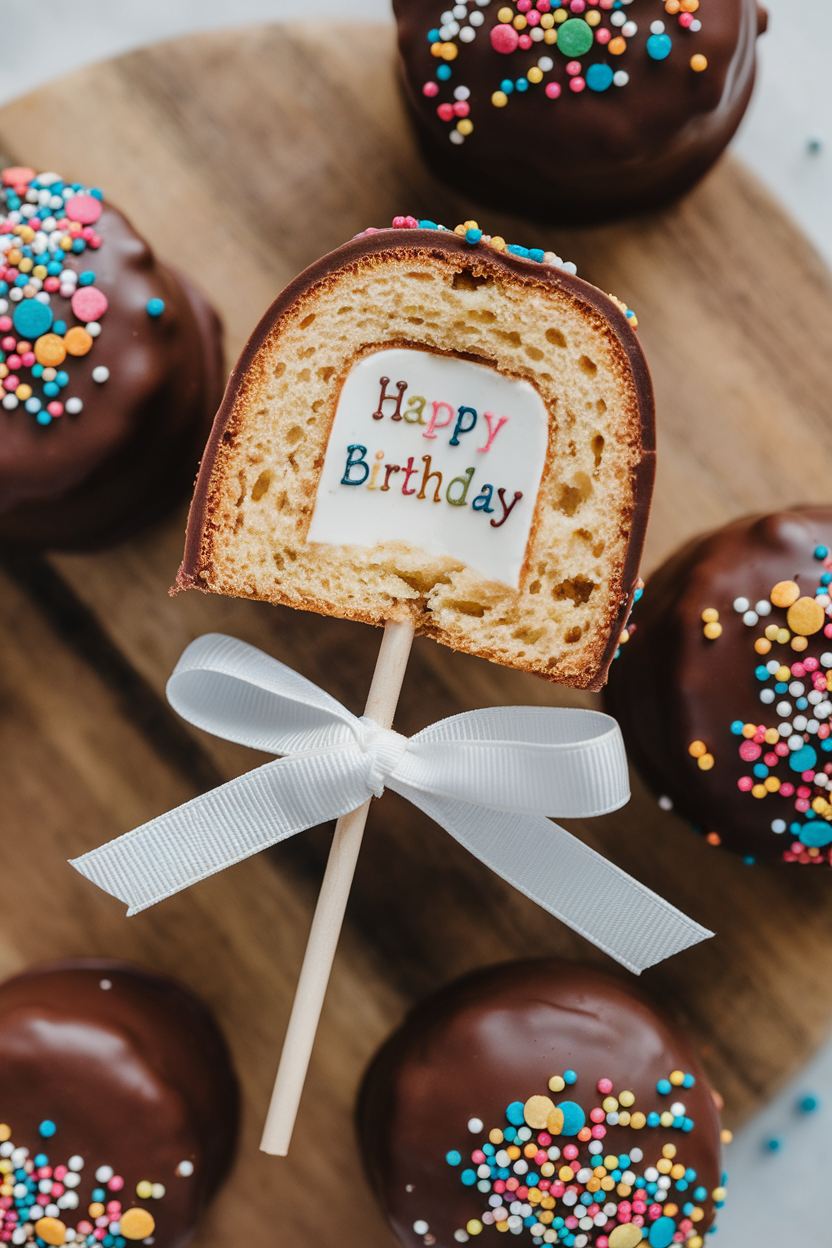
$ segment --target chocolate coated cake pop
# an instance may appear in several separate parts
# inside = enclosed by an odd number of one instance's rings
[[[592,968],[549,961],[529,961],[490,968],[457,981],[416,1007],[376,1056],[364,1079],[358,1111],[359,1132],[370,1179],[404,1248],[450,1248],[473,1239],[487,1248],[508,1231],[521,1237],[521,1244],[557,1244],[572,1248],[665,1248],[673,1242],[699,1248],[725,1195],[720,1170],[720,1131],[717,1107],[691,1043],[639,993]]]
[[[204,441],[222,392],[221,328],[214,311],[187,280],[161,264],[121,213],[103,200],[100,191],[16,166],[3,171],[0,192],[0,512],[0,541],[14,545],[74,549],[107,546],[154,520],[183,496],[193,481]]]
[[[655,572],[634,611],[628,640],[611,668],[605,699],[607,709],[619,719],[631,760],[668,807],[671,803],[716,845],[722,843],[753,861],[759,858],[818,865],[832,862],[832,736],[830,730],[832,675],[832,508],[819,507],[745,518],[692,541]]]
[[[119,961],[86,959],[48,964],[17,976],[0,986],[0,1240],[16,1245],[73,1243],[105,1248],[124,1248],[136,1241],[172,1248],[188,1240],[198,1217],[226,1175],[234,1152],[238,1115],[238,1089],[225,1043],[208,1009],[178,984]]]
[[[755,40],[766,27],[766,13],[752,0],[562,0],[472,0],[444,7],[435,0],[394,0],[406,97],[425,155],[441,177],[474,198],[519,212],[581,222],[607,219],[658,206],[685,192],[710,168],[732,137],[748,105],[755,74]]]

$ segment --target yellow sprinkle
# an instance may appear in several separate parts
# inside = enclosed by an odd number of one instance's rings
[[[777,638],[780,630],[779,626],[775,624],[771,624],[766,627],[765,632],[765,637],[770,641],[775,641]]]
[[[612,1191],[615,1186],[615,1182],[613,1178],[609,1176],[601,1181],[601,1186],[602,1190],[607,1191]]]
[[[73,239],[68,235],[61,238],[59,245],[62,250],[67,251],[71,250]],[[433,45],[435,48],[437,45]],[[439,45],[440,47],[445,45]]]
[[[491,99],[492,104],[496,107],[501,108],[506,106],[508,102],[508,97],[503,91],[497,90],[492,94]]]
[[[731,1143],[733,1139],[733,1134],[730,1130],[726,1129],[722,1129],[720,1135],[721,1143],[726,1144]]]
[[[555,12],[554,17],[555,21],[559,24],[567,20],[568,16],[568,12],[564,8],[560,8]]]
[[[618,1125],[626,1127],[626,1126],[630,1125],[630,1121],[631,1115],[627,1110],[624,1110],[619,1113]]]
[[[765,733],[765,742],[770,745],[774,745],[778,743],[780,736],[778,729],[774,728],[768,728]]]
[[[553,45],[557,43],[557,33],[555,29],[547,29],[544,33],[544,40],[546,44]]]
[[[492,247],[499,251],[505,250],[506,246],[505,240],[500,236],[492,236],[490,244]]]
[[[684,1178],[685,1172],[685,1166],[678,1163],[671,1168],[670,1177],[675,1181]]]
[[[641,1229],[632,1223],[619,1224],[612,1230],[608,1239],[609,1248],[634,1248],[642,1242],[643,1238]]]
[[[49,1217],[42,1217],[35,1224],[35,1231],[38,1237],[50,1245],[63,1245],[66,1237],[66,1226],[60,1219]]]
[[[797,601],[800,596],[799,586],[793,581],[781,581],[774,585],[770,593],[769,597],[773,605],[780,608],[787,608]]]
[[[88,1208],[88,1213],[90,1217],[95,1218],[103,1215],[105,1211],[103,1204],[94,1201]]]
[[[771,641],[765,638],[758,638],[755,642],[754,648],[757,653],[761,655],[764,655],[769,653],[771,649]]]
[[[768,776],[763,783],[767,791],[773,793],[779,791],[781,781],[775,776]]]
[[[509,1222],[505,1221],[495,1223],[496,1229],[500,1232],[508,1232],[508,1223]]]
[[[725,1187],[719,1186],[712,1191],[712,1197],[715,1202],[720,1202],[725,1200],[727,1195]]]
[[[491,1143],[496,1145],[502,1143],[504,1138],[503,1133],[500,1129],[494,1129],[489,1132],[489,1139]]]
[[[604,1158],[604,1165],[607,1171],[612,1171],[618,1168],[618,1162],[617,1155],[610,1154]]]
[[[792,632],[804,636],[811,636],[818,632],[823,626],[825,618],[824,609],[814,597],[802,596],[790,606],[787,615],[787,623]]]
[[[744,738],[748,739],[753,738],[757,730],[756,725],[747,722],[743,727],[742,734]]]
[[[703,1248],[703,1241],[701,1237],[697,1236],[694,1236],[687,1241],[686,1248]]]
[[[703,630],[705,637],[710,640],[715,640],[722,634],[722,625],[716,622],[712,622],[707,624],[706,624]]]
[[[778,630],[777,639],[778,644],[784,645],[790,640],[791,634],[786,628],[782,628]]]
[[[29,273],[34,266],[33,264],[33,260],[27,257],[20,260],[18,267],[21,273]]]
[[[791,643],[791,647],[794,651],[801,652],[805,650],[808,646],[808,639],[804,636],[797,636],[792,639]]]
[[[146,1180],[142,1180],[137,1184],[136,1191],[137,1196],[141,1199],[149,1199],[152,1194],[152,1183]]]
[[[660,1124],[664,1127],[670,1127],[673,1125],[674,1117],[669,1111],[664,1111],[660,1117]]]
[[[626,1090],[621,1092],[618,1099],[620,1104],[628,1108],[635,1102],[635,1095],[630,1091]]]
[[[608,51],[615,56],[623,54],[626,50],[627,45],[625,39],[619,36],[612,39],[608,45]]]
[[[464,224],[458,224],[454,229],[454,233],[461,236],[464,236],[466,232],[466,228]]]
[[[466,1225],[466,1229],[469,1235],[477,1235],[481,1233],[484,1225],[477,1219],[470,1219]]]
[[[458,121],[456,127],[457,131],[464,136],[469,136],[472,132],[474,127],[473,124],[469,118],[463,118]]]
[[[704,1216],[704,1210],[700,1207],[695,1207],[690,1216],[692,1221],[696,1222],[702,1220]]]
[[[528,23],[526,17],[519,13],[513,20],[513,26],[519,31],[524,30]]]
[[[555,1110],[554,1102],[547,1096],[536,1095],[528,1099],[524,1106],[524,1116],[526,1124],[535,1130],[541,1130],[545,1128],[550,1114]]]
[[[516,1145],[510,1145],[506,1151],[507,1151],[509,1158],[513,1161],[519,1159],[521,1155],[521,1149]]]
[[[751,790],[752,796],[758,799],[764,798],[769,794],[764,784],[760,783],[754,785]]]
[[[152,1234],[155,1228],[155,1218],[146,1210],[139,1207],[131,1207],[120,1216],[120,1232],[123,1237],[133,1240],[145,1239]]]
[[[601,20],[601,15],[597,12],[591,11],[585,14],[586,23],[592,27],[597,26]]]
[[[696,740],[688,746],[689,753],[693,758],[698,758],[707,753],[707,746],[702,741]]]
[[[571,1182],[574,1177],[574,1173],[571,1169],[571,1167],[563,1166],[558,1172],[558,1178],[564,1182]]]
[[[704,771],[707,771],[713,768],[715,760],[712,754],[708,753],[697,759],[698,768]]]
[[[618,1101],[615,1097],[609,1096],[603,1100],[602,1105],[605,1113],[611,1113],[617,1111],[618,1107]]]
[[[540,68],[535,66],[528,71],[527,76],[528,81],[534,84],[539,83],[543,78],[543,72]]]
[[[696,54],[690,58],[690,65],[694,72],[700,73],[708,68],[708,62],[706,57],[701,54]]]
[[[555,1174],[555,1168],[552,1162],[546,1161],[541,1167],[541,1173],[544,1178],[548,1178]]]
[[[32,394],[32,387],[25,383],[20,383],[14,392],[20,401],[24,401],[30,398]]]
[[[684,1083],[684,1072],[675,1069],[669,1076],[669,1081],[671,1085],[681,1087]],[[675,1155],[675,1148],[673,1154],[665,1154],[670,1156]]]
[[[665,1155],[656,1163],[656,1167],[659,1172],[663,1174],[669,1174],[672,1167],[672,1161]]]
[[[563,1110],[554,1107],[547,1118],[546,1129],[551,1135],[560,1135],[563,1129],[564,1119]]]
[[[515,15],[512,8],[505,6],[498,11],[497,16],[498,22],[505,24],[511,23]]]
[[[475,230],[479,228],[478,223],[473,220],[466,220],[463,224],[464,231],[466,232],[469,230],[473,229]]]
[[[554,16],[550,13],[546,13],[541,16],[539,24],[544,31],[550,30],[554,24]]]
[[[11,1128],[7,1124],[3,1123],[0,1126],[0,1142],[5,1142],[11,1137]]]
[[[719,619],[719,612],[714,608],[707,608],[702,612],[701,617],[702,621],[706,623],[715,622]]]
[[[643,1129],[646,1124],[646,1117],[642,1112],[638,1111],[631,1116],[630,1125],[632,1129],[639,1130]]]
[[[672,1160],[676,1156],[677,1150],[675,1144],[668,1143],[663,1146],[662,1150],[663,1158]]]
[[[556,1092],[562,1091],[565,1087],[565,1083],[562,1077],[556,1074],[555,1076],[551,1077],[548,1083],[549,1089]]]
[[[783,665],[776,671],[776,680],[779,682],[788,682],[791,678],[791,672],[789,667]]]

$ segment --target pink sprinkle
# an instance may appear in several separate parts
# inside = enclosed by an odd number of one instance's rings
[[[550,0],[537,0],[536,8],[542,13],[550,11],[551,7]]]
[[[471,1160],[476,1164],[482,1164],[485,1160],[485,1154],[479,1149],[477,1149],[472,1152],[471,1156]]]
[[[426,96],[431,98],[436,96],[439,92],[439,87],[437,83],[433,81],[427,81],[423,87],[423,94]]]
[[[60,417],[64,413],[64,408],[62,403],[52,400],[47,406],[47,412],[54,418]]]
[[[22,363],[25,367],[31,367],[35,364],[36,358],[33,352],[28,351],[21,357]],[[50,1177],[47,1175],[43,1177]],[[51,1169],[50,1174],[51,1176]]]
[[[534,1155],[534,1160],[535,1164],[539,1165],[543,1165],[548,1159],[548,1154],[544,1150],[540,1150]]]
[[[59,1182],[53,1182],[51,1189],[51,1195],[56,1199],[64,1194],[65,1188],[63,1184]]]
[[[832,638],[832,624],[827,624],[824,628],[824,635],[828,638]]]
[[[467,101],[457,101],[453,107],[453,113],[458,117],[467,117],[470,111],[470,106]]]
[[[746,776],[739,779],[737,783],[740,790],[744,792],[750,791],[753,787],[753,782],[752,778]]]
[[[606,1235],[601,1235],[596,1242],[597,1248],[608,1248],[609,1241]]]
[[[452,120],[454,116],[454,106],[446,102],[441,104],[437,108],[437,114],[442,121],[448,122]]]
[[[775,747],[775,754],[779,757],[787,757],[789,753],[788,745],[784,742],[779,742]]]
[[[103,1227],[98,1227],[93,1233],[94,1238],[100,1241],[104,1239],[107,1233],[107,1226]]]
[[[694,19],[692,14],[687,12],[679,14],[679,24],[684,28],[688,28],[691,26]]]
[[[541,1191],[547,1191],[552,1185],[551,1181],[546,1179],[540,1179],[538,1185]]]
[[[77,194],[67,201],[65,208],[66,215],[69,220],[78,222],[82,225],[91,225],[98,221],[102,212],[102,204],[96,197],[82,194]]]
[[[502,1194],[506,1190],[505,1181],[497,1179],[494,1184],[494,1192],[497,1194]]]
[[[593,1123],[601,1123],[605,1121],[605,1111],[600,1107],[595,1107],[590,1112],[590,1118]]]
[[[575,1145],[571,1145],[564,1146],[563,1153],[564,1158],[569,1161],[576,1159],[578,1156],[578,1149]]]
[[[520,38],[515,28],[507,24],[498,24],[492,30],[490,35],[492,48],[499,53],[509,54],[515,51],[519,45]]]
[[[556,82],[549,82],[545,88],[545,93],[549,99],[557,99],[561,94],[561,86]]]
[[[67,1171],[67,1167],[63,1165],[59,1165],[55,1167],[53,1174],[56,1180],[61,1181],[65,1178]]]
[[[751,740],[744,740],[739,748],[739,756],[746,762],[754,762],[759,758],[762,753],[760,745]]]
[[[601,28],[597,30],[595,37],[598,43],[604,45],[610,41],[611,37],[611,32],[606,28]]]
[[[522,13],[527,13],[531,9],[532,5],[531,0],[517,0],[517,10]]]
[[[16,347],[16,338],[10,336],[3,339],[0,345],[4,351],[14,351]]]
[[[640,1200],[634,1200],[632,1203],[632,1209],[634,1214],[641,1214],[645,1213],[647,1207],[644,1201]]]
[[[800,798],[807,798],[811,797],[811,789],[804,785],[797,788],[797,796]],[[801,778],[804,780],[808,780],[813,781],[814,777],[814,773],[811,771],[803,773]]]
[[[94,286],[88,286],[77,289],[71,300],[72,311],[78,319],[83,322],[99,321],[107,310],[108,301],[105,295]]]
[[[770,752],[765,754],[763,760],[767,767],[773,767],[777,765],[779,761],[779,757],[775,752]]]
[[[632,1215],[630,1210],[625,1210],[620,1204],[616,1215],[619,1223],[627,1223],[631,1221]]]
[[[578,1219],[573,1215],[571,1215],[565,1219],[565,1224],[567,1228],[572,1229],[576,1228],[578,1225]]]
[[[803,813],[809,810],[810,806],[809,802],[804,799],[800,799],[795,802],[795,808],[798,812]]]
[[[542,1131],[538,1134],[538,1142],[543,1148],[547,1148],[551,1145],[552,1139],[551,1135],[548,1132]]]
[[[821,739],[826,739],[829,735],[831,730],[828,724],[822,724],[819,728],[817,736]]]
[[[526,50],[532,47],[532,41],[530,36],[526,34],[522,34],[519,38],[518,43],[521,49]]]
[[[81,236],[84,240],[89,242],[95,235],[95,234],[91,226],[85,226],[81,231]]]
[[[516,1197],[517,1199],[525,1201],[528,1195],[528,1187],[525,1185],[520,1185],[516,1190]]]
[[[98,249],[100,246],[102,241],[99,235],[94,235],[90,241],[89,246],[94,249]]]
[[[792,664],[791,669],[792,674],[796,677],[801,678],[805,675],[806,669],[804,664],[800,662]]]
[[[803,667],[808,672],[815,672],[818,668],[819,664],[817,658],[810,657],[803,660]]]
[[[106,1206],[107,1212],[112,1215],[121,1213],[121,1203],[118,1201],[109,1201]]]
[[[519,1180],[511,1176],[506,1182],[506,1189],[510,1192],[516,1191],[519,1185]]]
[[[613,1085],[611,1080],[607,1078],[601,1078],[597,1084],[597,1089],[601,1094],[606,1096],[612,1092]]]
[[[93,1227],[91,1223],[85,1220],[83,1220],[78,1223],[77,1230],[80,1233],[88,1235],[93,1232]]]
[[[658,1204],[651,1204],[648,1210],[647,1215],[650,1220],[655,1220],[661,1216],[662,1212],[662,1207]]]
[[[794,787],[791,783],[787,782],[782,784],[779,792],[781,796],[790,797],[794,794]]]
[[[51,293],[59,290],[60,286],[60,281],[56,276],[45,278],[44,287],[46,291]]]
[[[536,10],[532,10],[529,14],[527,20],[529,25],[533,27],[539,23],[540,19],[540,15]]]
[[[566,73],[572,76],[580,75],[582,67],[580,61],[573,60],[566,64]]]
[[[551,1195],[557,1199],[561,1198],[565,1191],[565,1185],[560,1179],[552,1183],[550,1190]]]
[[[637,1215],[632,1218],[632,1223],[640,1227],[644,1225],[644,1215]]]
[[[592,1138],[597,1139],[603,1139],[606,1134],[606,1126],[599,1124],[594,1126],[591,1131]]]
[[[570,8],[572,12],[577,13],[585,11],[585,0],[571,0]]]
[[[6,362],[9,368],[14,369],[21,367],[22,359],[18,354],[12,352],[8,357]]]
[[[11,375],[4,378],[3,385],[6,390],[10,392],[14,391],[20,383],[19,377],[15,375]]]

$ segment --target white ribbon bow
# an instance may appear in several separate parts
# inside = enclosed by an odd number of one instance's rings
[[[208,634],[188,645],[167,685],[168,701],[183,718],[216,736],[285,757],[267,763],[72,861],[78,872],[129,905],[131,915],[294,834],[354,810],[389,786],[421,809],[502,878],[636,973],[712,934],[544,816],[589,817],[611,812],[629,801],[626,759],[618,724],[608,716],[587,710],[525,707],[487,709],[459,714],[431,725],[410,739],[353,714],[314,684],[256,648],[224,635]]]

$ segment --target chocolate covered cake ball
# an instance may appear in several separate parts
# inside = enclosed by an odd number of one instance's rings
[[[111,544],[152,521],[182,497],[193,481],[206,434],[221,397],[223,372],[220,323],[209,305],[187,280],[160,264],[123,215],[105,201],[98,189],[63,181],[57,174],[18,167],[3,169],[0,191],[0,496],[0,543],[78,550]]]
[[[508,1230],[524,1244],[557,1244],[572,1248],[665,1248],[674,1243],[700,1248],[725,1195],[720,1167],[720,1125],[715,1101],[691,1043],[639,993],[590,967],[531,960],[484,970],[459,980],[415,1008],[374,1059],[362,1086],[358,1115],[360,1137],[371,1181],[403,1248],[449,1248],[473,1240],[489,1248]]]
[[[634,611],[627,641],[612,666],[605,696],[607,709],[619,719],[631,760],[662,799],[694,823],[713,845],[723,844],[747,857],[817,865],[832,862],[832,736],[830,730],[832,675],[832,508],[817,507],[742,519],[689,543],[654,573]]]
[[[394,0],[406,96],[425,155],[440,176],[468,195],[515,211],[583,222],[611,218],[658,206],[685,192],[710,168],[732,137],[748,105],[755,74],[755,41],[766,25],[766,13],[752,0],[487,0],[470,0],[444,8],[433,0]]]
[[[0,985],[0,1241],[17,1245],[87,1245],[92,1248],[125,1248],[138,1241],[160,1248],[174,1248],[188,1240],[200,1214],[225,1177],[233,1155],[238,1121],[238,1089],[225,1043],[210,1013],[195,997],[173,982],[119,961],[85,959],[44,965]]]

